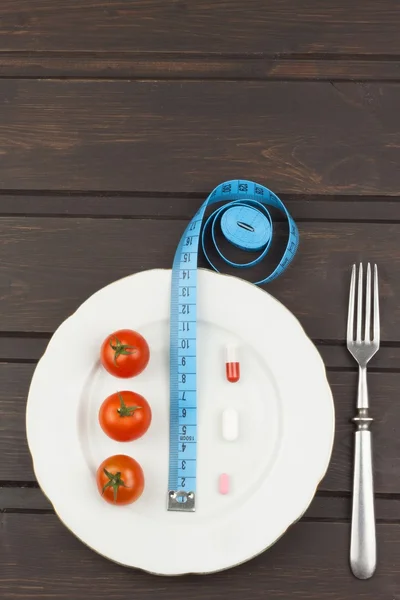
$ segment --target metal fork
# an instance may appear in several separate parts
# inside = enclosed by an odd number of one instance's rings
[[[356,264],[352,269],[349,301],[347,335],[347,347],[359,365],[359,378],[356,416],[352,419],[356,426],[354,464],[353,495],[350,554],[350,563],[353,574],[360,579],[366,579],[372,576],[376,567],[376,543],[372,457],[372,450],[370,425],[373,420],[369,415],[369,404],[367,382],[367,364],[378,350],[380,343],[380,329],[378,279],[378,270],[375,264],[374,269],[373,294],[371,283],[371,267],[368,263],[365,286],[365,309],[363,303],[363,267],[360,263],[358,274],[358,286]],[[371,299],[373,295],[373,312],[372,335],[371,339]],[[355,302],[356,292],[357,286],[357,307]],[[356,330],[354,333],[354,325],[356,315]],[[366,314],[363,320],[363,310]]]

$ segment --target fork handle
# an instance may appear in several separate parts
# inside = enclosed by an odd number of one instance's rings
[[[372,459],[372,441],[369,427],[372,420],[368,414],[368,409],[359,409],[357,415],[353,420],[357,427],[355,434],[355,446],[353,492],[353,498],[351,532],[350,563],[353,574],[360,579],[369,579],[373,574],[376,567],[376,541]]]

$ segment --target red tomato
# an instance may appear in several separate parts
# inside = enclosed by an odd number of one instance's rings
[[[99,422],[104,432],[111,438],[117,441],[131,441],[140,438],[148,429],[150,425],[152,417],[151,409],[145,398],[139,394],[129,391],[122,391],[111,395],[105,399],[100,408],[99,415]]]
[[[128,329],[124,329],[115,332],[107,337],[104,341],[101,348],[101,361],[106,370],[113,375],[118,377],[125,378],[136,376],[142,372],[148,364],[150,355],[149,347],[145,339],[138,332]]]
[[[144,487],[144,476],[142,468],[137,461],[130,457],[125,455],[115,455],[108,458],[102,462],[97,471],[96,479],[98,489],[103,498],[109,503],[122,505],[129,504],[137,500],[142,494]]]

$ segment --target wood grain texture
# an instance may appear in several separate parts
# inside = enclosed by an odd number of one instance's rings
[[[372,60],[348,57],[328,58],[307,56],[267,57],[261,54],[240,55],[232,54],[227,55],[203,53],[152,53],[142,54],[135,52],[115,53],[111,52],[93,53],[83,52],[0,52],[0,77],[43,78],[105,78],[153,79],[252,80],[288,80],[313,81],[318,80],[341,81],[398,81],[400,77],[400,59]]]
[[[398,34],[400,18],[396,5],[389,0],[383,0],[378,4],[372,0],[355,0],[350,4],[343,0],[328,0],[322,5],[316,0],[305,0],[298,11],[291,0],[274,0],[267,2],[260,0],[231,0],[228,5],[224,0],[174,0],[167,2],[160,0],[142,0],[134,2],[128,0],[106,1],[86,0],[84,4],[78,0],[38,0],[33,4],[28,0],[2,0],[0,11],[1,35],[0,50],[59,51],[168,51],[248,53],[252,52],[274,54],[312,53],[384,55],[400,54],[400,42]]]
[[[0,465],[0,480],[21,481],[34,481],[32,461],[27,444],[25,420],[26,402],[30,383],[34,370],[34,365],[10,365],[0,364],[0,454],[2,458]]]
[[[0,95],[3,103],[0,118],[1,162],[0,189],[107,191],[172,192],[206,193],[221,181],[240,176],[268,184],[276,193],[355,194],[399,195],[400,187],[397,167],[400,161],[400,85],[390,84],[186,81],[182,82],[0,80]]]
[[[4,332],[19,332],[50,333],[85,300],[95,291],[117,279],[142,270],[154,268],[170,268],[176,247],[187,221],[161,220],[82,219],[3,217],[0,221],[0,237],[3,264],[0,273],[0,330]],[[346,223],[317,223],[302,222],[300,226],[300,248],[292,267],[280,278],[269,285],[267,289],[290,309],[300,320],[309,335],[315,339],[344,341],[346,321],[350,266],[355,261],[367,259],[378,262],[380,268],[382,321],[382,342],[400,342],[400,307],[397,301],[400,291],[400,258],[398,251],[400,224]],[[239,276],[260,278],[268,266],[261,264],[252,273],[241,271]],[[367,239],[373,240],[365,254]],[[277,249],[283,241],[277,236]]]
[[[304,0],[298,8],[292,0],[168,0],[34,0],[2,0],[0,7],[0,595],[2,600],[117,600],[228,599],[277,600],[400,600],[400,443],[398,434],[400,370],[400,198],[400,12],[394,0],[325,0]],[[335,400],[336,434],[331,463],[317,494],[300,523],[295,524],[272,549],[243,565],[211,577],[162,578],[122,568],[96,555],[64,528],[36,483],[26,439],[25,422],[26,399],[34,369],[54,330],[93,292],[116,279],[145,269],[169,266],[184,226],[216,183],[238,177],[260,180],[280,195],[299,224],[302,242],[295,262],[286,275],[267,288],[295,314],[322,353]],[[354,407],[358,373],[344,343],[350,264],[361,259],[379,262],[381,282],[382,348],[372,362],[369,378],[373,423],[376,506],[379,564],[375,577],[367,582],[354,580],[348,566]],[[277,223],[278,245],[283,239],[283,224]]]
[[[251,597],[255,600],[286,600],[294,595],[299,600],[353,600],[358,597],[367,600],[391,600],[399,595],[400,525],[378,525],[377,532],[380,553],[377,571],[374,577],[366,583],[352,577],[348,564],[349,524],[297,523],[272,548],[245,564],[221,573],[205,576],[159,577],[116,565],[97,555],[78,540],[52,515],[2,515],[0,517],[2,564],[0,579],[1,600],[31,600],[45,597],[50,600],[123,600],[133,595],[138,600],[171,600],[179,597],[199,599],[219,600],[223,597],[238,600]]]
[[[0,454],[3,458],[0,464],[0,481],[35,481],[31,458],[27,447],[25,427],[25,407],[30,381],[34,371],[34,365],[14,364],[0,364]],[[398,391],[400,384],[400,373],[371,373],[369,379],[371,402],[371,412],[375,420],[374,424],[375,488],[377,493],[384,494],[394,493],[400,495],[400,440],[396,434],[396,425],[400,416],[400,405],[398,401]],[[350,421],[354,414],[357,381],[355,372],[332,372],[327,374],[333,391],[336,411],[336,433],[331,463],[328,472],[319,489],[326,492],[350,492],[351,485],[353,436],[354,428]]]

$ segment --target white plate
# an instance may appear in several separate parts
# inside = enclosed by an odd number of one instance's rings
[[[170,270],[151,270],[117,281],[93,295],[56,331],[36,369],[31,385],[27,408],[27,434],[38,482],[66,526],[88,546],[113,561],[159,574],[206,573],[225,569],[254,557],[275,542],[306,510],[329,463],[334,435],[334,407],[322,360],[295,317],[269,294],[240,279],[200,269],[198,276],[198,481],[195,513],[173,513],[166,510],[168,467],[169,403],[169,338]],[[143,438],[131,443],[116,443],[103,434],[98,422],[98,409],[104,398],[117,390],[130,389],[143,394],[151,404],[153,415],[151,427]],[[134,504],[124,507],[109,506],[98,494],[95,481],[96,468],[108,455],[125,453],[137,459],[144,469],[146,484],[142,497]],[[110,333],[121,328],[132,328],[142,333],[148,340],[151,352],[150,364],[141,375],[129,380],[116,379],[104,371],[98,360],[100,343]],[[224,344],[236,341],[240,347],[241,380],[233,385],[225,380]],[[221,413],[227,407],[235,407],[239,414],[240,435],[236,442],[224,442],[221,435]],[[227,495],[218,494],[218,476],[224,472],[231,476],[231,492]]]

